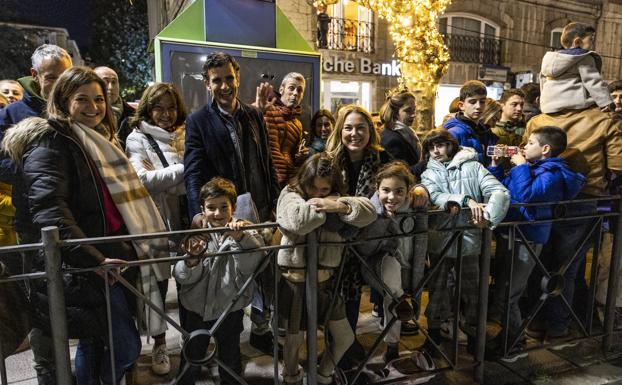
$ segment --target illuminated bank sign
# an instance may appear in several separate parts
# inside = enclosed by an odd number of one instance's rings
[[[387,76],[400,76],[400,67],[396,60],[393,60],[389,63],[377,63],[368,58],[350,59],[339,58],[337,55],[327,55],[323,57],[322,69],[326,72],[335,73],[365,74]]]

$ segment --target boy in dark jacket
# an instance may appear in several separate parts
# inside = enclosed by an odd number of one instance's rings
[[[478,161],[486,166],[490,164],[490,159],[486,154],[486,150],[487,146],[496,144],[498,140],[497,136],[492,133],[488,127],[479,122],[486,103],[487,92],[485,84],[479,81],[468,81],[463,84],[460,90],[458,106],[461,110],[456,115],[443,124],[443,128],[447,129],[457,140],[460,146],[465,147],[470,147],[476,150],[478,154]]]
[[[585,182],[585,176],[571,170],[564,159],[558,157],[566,148],[567,139],[564,130],[553,126],[545,126],[536,129],[532,132],[522,153],[512,156],[511,162],[516,165],[502,181],[511,193],[511,203],[555,202],[575,199]],[[536,263],[529,253],[527,244],[538,256],[547,240],[551,231],[552,223],[537,223],[539,224],[520,225],[516,231],[513,245],[515,258],[513,264],[509,301],[509,331],[510,339],[508,347],[512,345],[523,322],[518,304],[519,299],[526,286],[529,276]],[[497,248],[502,250],[497,254],[496,285],[490,313],[490,321],[501,323],[506,291],[504,285],[510,282],[509,267],[512,255],[507,232],[498,234]],[[511,207],[505,220],[528,221],[549,219],[553,216],[551,206]],[[499,179],[503,179],[503,169],[497,166],[498,159],[494,156],[489,170]],[[524,346],[524,338],[521,338],[507,354],[518,353]]]

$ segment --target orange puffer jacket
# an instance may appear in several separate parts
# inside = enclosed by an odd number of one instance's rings
[[[301,122],[298,118],[301,113],[301,107],[290,108],[279,103],[268,107],[265,112],[264,116],[268,133],[273,163],[277,176],[278,183],[282,188],[297,171],[298,165],[296,161],[296,156],[303,139],[303,130]]]

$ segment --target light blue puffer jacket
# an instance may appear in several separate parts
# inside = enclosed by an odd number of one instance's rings
[[[446,165],[434,159],[429,160],[426,171],[422,175],[422,183],[429,191],[432,204],[442,209],[446,208],[448,202],[452,201],[462,205],[466,195],[479,202],[483,202],[488,199],[485,211],[485,216],[490,223],[490,229],[494,228],[504,219],[510,203],[510,193],[478,160],[478,155],[476,151],[464,146],[454,157],[450,162]],[[429,250],[430,254],[438,255],[451,237],[451,232],[447,231],[455,224],[458,227],[468,226],[471,213],[464,210],[455,222],[448,216],[442,216],[436,221],[430,216],[430,222],[435,224],[437,231],[430,231]],[[462,242],[462,255],[479,255],[481,248],[481,229],[465,230]],[[454,258],[457,254],[457,249],[454,245],[448,253]]]

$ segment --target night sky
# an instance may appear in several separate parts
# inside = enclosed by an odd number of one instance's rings
[[[100,1],[104,2],[107,0],[2,0],[2,7],[4,16],[0,16],[4,21],[8,17],[12,21],[20,23],[46,26],[61,27],[65,28],[69,31],[70,38],[76,41],[81,51],[86,51],[90,43],[90,7],[91,1]]]

